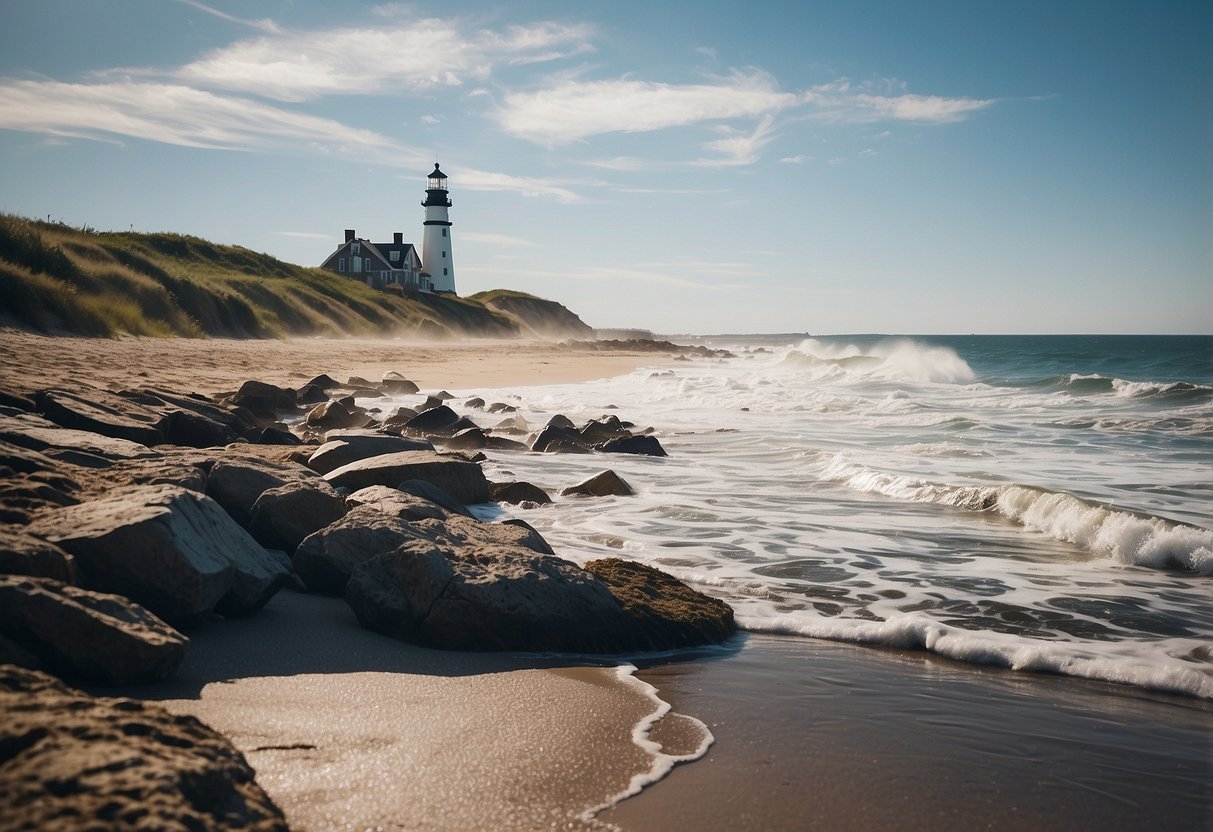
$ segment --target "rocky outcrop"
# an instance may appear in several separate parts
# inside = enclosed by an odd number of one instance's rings
[[[55,510],[40,517],[29,527],[29,532],[53,542],[75,556],[84,586],[129,597],[170,622],[186,620],[214,611],[235,616],[257,611],[283,585],[290,571],[271,556],[213,500],[182,487],[167,486],[138,486],[113,496]]]
[[[412,521],[427,519],[444,519],[447,515],[447,511],[431,500],[385,486],[370,486],[348,495],[345,499],[347,507],[351,509],[361,506],[370,506],[386,514],[403,520]]]
[[[578,495],[585,496],[630,496],[636,494],[630,485],[613,471],[608,469],[578,484],[564,489],[561,493],[564,496]]]
[[[227,404],[245,409],[258,419],[265,422],[275,422],[280,413],[291,413],[297,408],[297,393],[293,390],[254,380],[250,380],[243,383],[239,389],[225,399]]]
[[[72,454],[80,460],[85,456],[94,458],[92,467],[101,467],[114,460],[157,456],[157,452],[138,442],[105,436],[86,430],[64,428],[48,420],[32,415],[0,416],[0,440],[25,448],[47,454],[64,453]]]
[[[241,830],[245,832],[288,832],[284,816],[254,781],[254,771],[230,742],[191,716],[175,716],[157,706],[129,699],[95,698],[69,688],[52,676],[3,664],[0,668],[0,746],[3,750],[0,783],[4,809],[0,816],[0,830],[58,830],[65,832],[102,829]]]
[[[479,465],[469,462],[424,451],[405,451],[378,456],[350,463],[327,473],[324,478],[333,486],[354,491],[373,485],[395,486],[407,480],[417,479],[432,483],[465,505],[489,501],[488,483]]]
[[[244,455],[227,454],[218,457],[211,466],[206,481],[206,493],[223,507],[237,522],[246,527],[251,521],[253,508],[259,497],[266,491],[295,481],[310,482],[320,487],[324,483],[313,471],[297,463],[260,458]]]
[[[160,680],[174,673],[184,657],[187,639],[144,608],[119,595],[97,593],[45,578],[1,577],[0,582],[0,636],[20,647],[23,654],[37,659],[37,668],[92,682],[113,685],[137,684]]]
[[[39,412],[51,421],[65,428],[87,431],[113,438],[126,440],[144,445],[154,445],[164,440],[164,417],[130,402],[124,402],[114,395],[101,390],[90,390],[87,397],[60,390],[47,390],[35,394],[34,399]]]
[[[493,483],[490,488],[490,495],[494,501],[514,504],[531,503],[542,505],[552,502],[550,496],[540,488],[528,482],[520,481],[516,482]]]
[[[280,549],[288,553],[293,552],[305,538],[343,517],[346,512],[346,504],[327,484],[321,480],[314,482],[291,481],[262,492],[254,504],[251,512],[248,530],[257,541],[267,548]]]

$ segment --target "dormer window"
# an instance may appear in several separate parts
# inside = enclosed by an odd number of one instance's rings
[[[356,242],[353,242],[351,248],[351,253],[354,255],[360,255],[360,243]]]
[[[394,250],[390,252],[390,258],[392,262],[398,262],[400,259],[400,250]]]

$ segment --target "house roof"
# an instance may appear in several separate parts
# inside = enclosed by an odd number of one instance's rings
[[[353,243],[358,243],[362,246],[361,256],[369,256],[381,261],[383,269],[399,268],[404,264],[409,262],[411,250],[420,264],[420,256],[413,243],[396,243],[392,242],[374,243],[364,239],[356,239],[342,244],[326,259],[323,265],[327,266],[336,257],[342,255],[348,256],[348,250]],[[400,258],[394,264],[390,257],[392,251],[400,251]]]

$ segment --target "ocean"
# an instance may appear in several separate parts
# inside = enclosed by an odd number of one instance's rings
[[[637,496],[599,499],[563,498],[539,509],[500,508],[536,526],[562,556],[578,562],[616,555],[652,564],[732,604],[744,631],[924,650],[962,662],[1078,677],[1213,700],[1213,336],[850,336],[807,338],[802,335],[696,339],[733,352],[734,358],[699,358],[592,383],[467,392],[512,403],[534,428],[559,412],[578,422],[610,414],[655,430],[669,458],[490,452],[485,472],[493,481],[528,480],[553,494],[609,466],[636,488]]]

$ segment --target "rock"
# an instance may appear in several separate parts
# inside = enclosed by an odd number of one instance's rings
[[[121,439],[147,446],[158,444],[164,439],[163,429],[164,417],[100,390],[89,390],[90,397],[107,399],[105,403],[60,390],[49,390],[36,393],[35,400],[38,411],[49,420],[65,428],[87,431],[116,439]]]
[[[92,592],[51,579],[26,577],[0,577],[0,633],[38,658],[41,668],[92,682],[113,685],[139,684],[161,680],[173,674],[184,657],[188,639],[142,607],[122,596]]]
[[[349,463],[386,454],[407,451],[433,451],[433,446],[429,441],[383,434],[357,435],[350,433],[325,435],[334,438],[317,448],[308,459],[308,467],[321,474],[326,474]]]
[[[515,504],[530,502],[540,504],[552,503],[550,496],[540,488],[528,482],[493,483],[490,487],[490,495],[494,501]]]
[[[397,408],[384,421],[384,427],[401,427],[419,413],[415,409],[402,406]]]
[[[163,438],[166,443],[190,447],[202,448],[228,444],[237,438],[238,432],[228,425],[204,415],[182,410],[176,410],[169,413],[163,426]]]
[[[566,488],[561,492],[562,496],[578,495],[589,496],[630,496],[636,494],[632,487],[614,472],[608,469],[576,485]]]
[[[539,433],[531,444],[531,450],[538,452],[549,452],[553,450],[551,446],[559,441],[569,445],[584,447],[580,436],[574,428],[549,424]]]
[[[320,374],[312,379],[303,386],[306,387],[313,386],[325,391],[338,387],[339,385],[336,381],[326,374]]]
[[[585,454],[591,454],[593,450],[577,440],[562,438],[557,438],[546,445],[544,453]]]
[[[338,401],[327,401],[318,405],[308,412],[305,418],[305,423],[310,427],[322,430],[345,428],[353,427],[361,419],[353,413]]]
[[[441,488],[427,481],[415,479],[404,481],[397,485],[396,489],[402,492],[431,502],[450,513],[468,517],[472,516],[465,505],[454,498]]]
[[[6,525],[0,527],[0,575],[16,575],[49,578],[66,583],[75,583],[77,576],[76,563],[72,556],[54,544],[28,534],[19,529]]]
[[[315,384],[308,384],[299,390],[297,396],[297,401],[298,405],[317,404],[322,403],[328,400],[328,396],[325,389]]]
[[[505,451],[527,451],[528,449],[524,443],[504,437],[488,435],[486,438],[485,448],[490,450]]]
[[[459,420],[459,416],[448,406],[440,404],[438,406],[423,410],[405,423],[403,427],[407,430],[423,433],[436,433],[446,431]]]
[[[244,407],[259,419],[271,422],[276,421],[280,412],[292,412],[297,406],[297,399],[295,391],[255,380],[250,380],[243,383],[239,389],[231,398],[231,403],[236,406]]]
[[[625,614],[639,625],[639,630],[649,638],[648,650],[662,650],[722,642],[736,632],[733,610],[726,603],[697,591],[669,575],[650,566],[617,558],[608,558],[587,562],[585,569],[597,575],[622,604]]]
[[[382,381],[380,387],[386,392],[393,395],[409,395],[418,393],[419,389],[417,385],[399,373],[394,371],[389,371],[383,375]]]
[[[638,435],[634,436],[625,436],[610,440],[599,446],[599,450],[605,453],[622,453],[662,457],[668,456],[666,452],[656,437],[645,435]]]
[[[485,399],[478,397],[474,397],[464,402],[465,407],[473,409],[483,409],[485,406]]]
[[[444,400],[430,394],[423,403],[417,408],[418,412],[422,412],[442,406]]]
[[[36,405],[32,399],[22,395],[15,393],[10,390],[0,389],[0,406],[23,412],[32,412],[36,409]]]
[[[493,427],[494,432],[502,433],[523,434],[529,430],[529,426],[525,420],[519,415],[515,414],[501,421]]]
[[[403,451],[374,457],[349,463],[325,474],[325,478],[335,487],[343,487],[354,491],[372,485],[394,486],[406,480],[419,479],[437,486],[465,505],[489,501],[488,484],[479,465],[425,451]]]
[[[562,414],[556,414],[550,418],[546,424],[547,427],[557,428],[562,429],[575,430],[575,424],[567,417]]]
[[[431,395],[441,401],[447,401],[452,400],[456,397],[454,395],[445,390],[442,390],[437,393]]]
[[[302,440],[281,423],[275,423],[264,428],[257,437],[257,444],[297,446],[302,444]]]
[[[129,699],[95,698],[69,688],[49,675],[7,665],[0,668],[0,744],[5,762],[0,768],[0,794],[4,795],[2,827],[6,830],[54,830],[64,832],[105,829],[190,830],[261,832],[288,832],[284,816],[254,781],[254,771],[229,741],[191,716],[176,716],[155,705]]]
[[[587,443],[593,445],[619,437],[629,435],[627,430],[623,427],[619,419],[613,415],[600,420],[591,420],[579,429],[579,435]]]
[[[432,500],[385,486],[370,486],[348,495],[345,499],[346,506],[351,510],[360,506],[370,506],[386,514],[408,521],[414,521],[426,519],[445,519],[448,512]]]
[[[446,443],[447,448],[459,450],[478,450],[487,446],[487,439],[483,431],[476,426],[465,428],[454,434]]]
[[[519,409],[515,406],[501,402],[495,402],[488,407],[488,413],[515,413]]]
[[[292,560],[294,571],[311,591],[333,595],[341,595],[353,569],[366,560],[392,550],[414,537],[411,522],[386,513],[371,505],[361,505],[353,508],[340,520],[306,538],[295,550]]]
[[[269,549],[280,549],[291,554],[305,538],[343,517],[347,511],[345,501],[325,482],[318,480],[314,482],[293,481],[262,492],[253,505],[248,530],[257,541]]]
[[[178,486],[138,486],[114,495],[45,513],[29,526],[29,532],[53,542],[74,556],[85,587],[125,595],[170,622],[188,620],[214,611],[233,616],[257,611],[281,586],[289,574],[212,499]]]
[[[301,465],[284,462],[278,462],[241,455],[237,457],[229,456],[220,458],[211,466],[206,485],[206,494],[217,502],[241,525],[247,527],[251,519],[253,506],[262,493],[291,481],[319,480],[316,473]]]
[[[374,383],[367,379],[359,376],[350,376],[347,381],[343,386],[350,389],[365,388],[373,388],[375,387]]]
[[[0,440],[29,449],[46,453],[52,451],[63,451],[86,454],[108,460],[126,459],[158,456],[157,452],[142,444],[124,439],[108,437],[91,431],[63,428],[49,421],[33,416],[9,417],[0,415]]]

